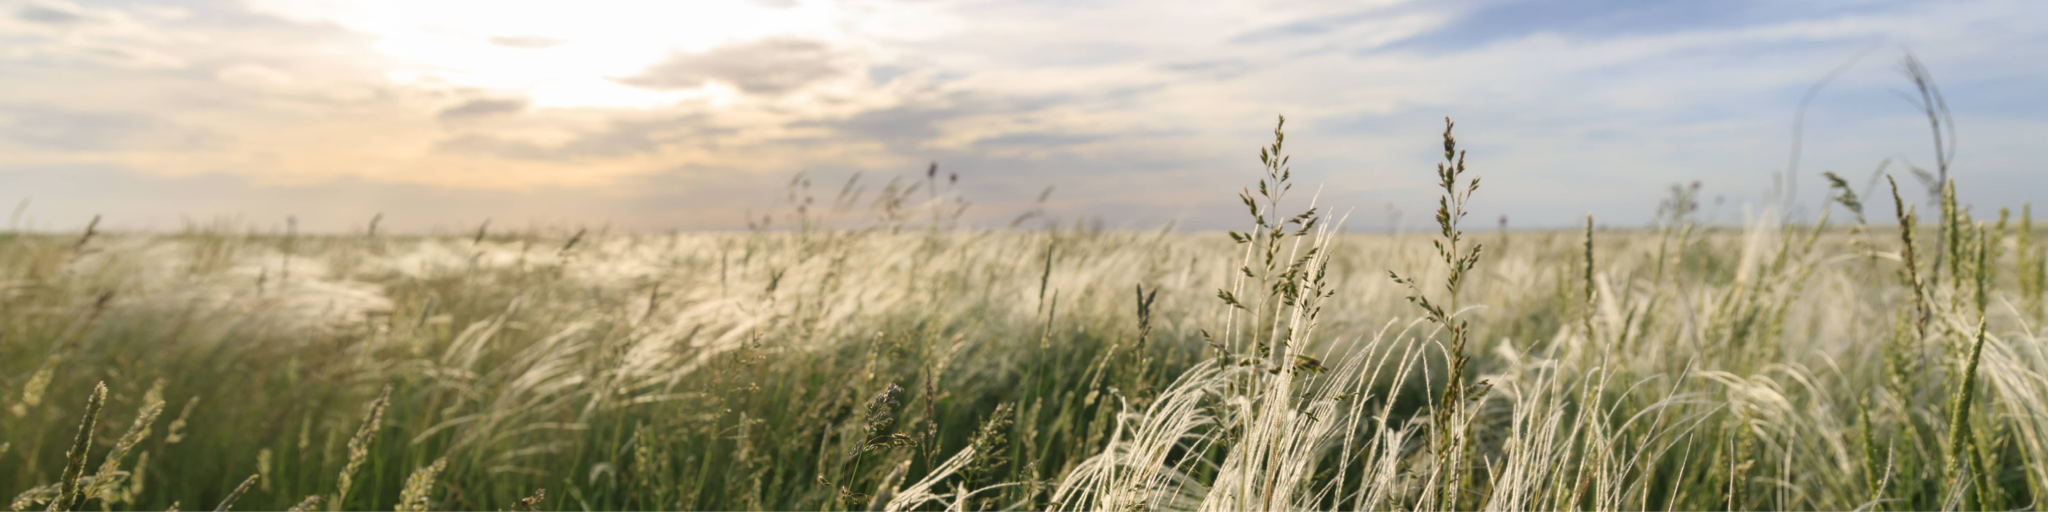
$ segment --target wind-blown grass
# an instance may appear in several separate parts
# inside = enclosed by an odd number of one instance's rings
[[[799,230],[658,235],[539,230],[435,236],[283,236],[197,228],[176,234],[0,235],[0,489],[19,507],[159,508],[179,504],[265,509],[1403,509],[1945,509],[2034,507],[2048,482],[2048,348],[2043,348],[2042,254],[2026,208],[2016,229],[1980,227],[1944,193],[1941,223],[1925,226],[1895,194],[1897,236],[1867,225],[1853,196],[1855,227],[1789,223],[1764,210],[1739,227],[1693,225],[1680,213],[1650,229],[1512,233],[1480,252],[1455,224],[1475,186],[1459,186],[1464,158],[1449,159],[1439,246],[1408,236],[1346,234],[1327,208],[1294,195],[1283,133],[1277,128],[1256,187],[1243,192],[1250,231],[1225,233],[1103,232],[1051,223],[1038,230],[978,231],[951,223],[959,198],[895,183],[876,204],[883,220],[872,228]],[[167,403],[184,405],[161,434],[152,428]]]

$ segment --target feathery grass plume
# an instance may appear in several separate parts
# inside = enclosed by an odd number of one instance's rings
[[[230,492],[215,508],[215,512],[225,512],[231,510],[234,503],[240,499],[255,483],[260,477],[255,474],[251,474]]]
[[[67,461],[62,473],[62,482],[57,495],[50,503],[49,511],[73,511],[82,506],[87,497],[81,481],[91,446],[99,414],[104,405],[107,389],[104,381],[96,384],[88,397],[85,414],[75,441],[72,447],[67,453]]]
[[[287,509],[288,512],[312,512],[322,499],[322,495],[308,495],[298,503]]]
[[[176,444],[182,441],[184,437],[184,429],[188,423],[191,414],[200,400],[200,396],[192,396],[183,407],[179,415],[168,426],[165,440],[166,444]]]
[[[431,496],[438,476],[447,466],[447,457],[441,457],[431,464],[415,470],[407,479],[395,510],[401,512],[424,511],[431,510]]]
[[[1455,439],[1463,436],[1450,431],[1466,400],[1464,373],[1469,359],[1464,350],[1468,335],[1467,321],[1452,318],[1458,314],[1458,293],[1466,275],[1479,261],[1484,244],[1475,243],[1468,249],[1460,247],[1463,235],[1460,225],[1471,195],[1481,184],[1478,176],[1459,185],[1465,171],[1465,153],[1458,150],[1452,133],[1453,123],[1446,117],[1446,128],[1443,134],[1444,160],[1437,165],[1439,185],[1443,192],[1436,215],[1440,238],[1432,240],[1433,247],[1449,271],[1445,285],[1447,306],[1430,301],[1412,278],[1404,278],[1390,271],[1393,280],[1409,289],[1408,300],[1422,309],[1429,320],[1444,327],[1452,337],[1445,356],[1449,369],[1441,399],[1435,411],[1432,434],[1437,439],[1436,460],[1439,467],[1449,468],[1461,455],[1452,451],[1462,449]],[[1461,470],[1451,468],[1438,482],[1442,490],[1437,493],[1439,502],[1432,504],[1432,508],[1447,509],[1459,508],[1458,495],[1455,488],[1462,479]]]
[[[166,512],[179,512],[180,508],[181,501],[173,501],[171,505],[166,508]]]
[[[1052,510],[1146,510],[1212,508],[1224,506],[1229,503],[1211,503],[1205,497],[1217,482],[1203,482],[1192,477],[1169,458],[1169,452],[1184,448],[1185,453],[1201,453],[1231,440],[1209,432],[1219,427],[1217,416],[1204,410],[1200,403],[1211,393],[1222,394],[1228,387],[1232,375],[1225,368],[1242,371],[1243,367],[1207,360],[1187,372],[1165,389],[1141,415],[1127,412],[1119,416],[1136,425],[1117,427],[1103,452],[1075,467],[1054,491]],[[1259,479],[1247,479],[1246,485]]]
[[[366,419],[359,431],[348,441],[348,460],[339,475],[339,482],[334,504],[338,507],[345,506],[345,500],[354,482],[355,473],[367,460],[371,443],[374,439],[381,425],[382,416],[388,404],[392,385],[386,384],[381,391],[380,396],[368,405]]]
[[[884,477],[868,505],[868,511],[882,511],[888,509],[887,505],[895,498],[895,494],[912,461],[906,460],[899,463]]]
[[[221,236],[249,267],[193,271],[173,255],[207,240],[146,241],[108,232],[88,247],[105,253],[56,272],[77,235],[0,235],[0,322],[8,331],[2,358],[50,353],[65,317],[110,282],[138,297],[55,369],[78,375],[167,376],[170,389],[240,389],[172,436],[153,431],[105,482],[88,469],[78,483],[88,490],[119,478],[138,486],[145,454],[156,461],[139,505],[107,496],[83,509],[160,507],[176,496],[217,503],[248,468],[273,489],[241,509],[322,490],[320,508],[394,507],[408,476],[436,459],[398,456],[401,447],[380,436],[355,476],[357,502],[335,504],[337,476],[370,382],[421,383],[389,401],[381,425],[450,460],[434,481],[431,507],[510,508],[524,490],[561,478],[562,508],[620,509],[1259,509],[1696,510],[1725,507],[1775,509],[1935,509],[1956,488],[1986,509],[2027,508],[2041,492],[2048,441],[2048,357],[2036,351],[2039,308],[1988,309],[1959,487],[1950,485],[1952,409],[1971,344],[1967,319],[1979,274],[1992,307],[2027,281],[1996,256],[1998,235],[1960,230],[1960,282],[1926,289],[1936,225],[1907,222],[1900,232],[1813,236],[1777,213],[1741,228],[1662,223],[1655,233],[1593,227],[1595,257],[1584,260],[1580,229],[1509,233],[1513,255],[1492,244],[1459,291],[1470,361],[1464,402],[1442,404],[1451,335],[1400,298],[1410,290],[1361,269],[1396,268],[1442,305],[1445,267],[1413,237],[1345,236],[1341,252],[1286,222],[1304,207],[1273,202],[1246,183],[1264,221],[1236,245],[1198,235],[1101,232],[1055,224],[1040,232],[868,230],[670,235],[668,248],[594,230],[569,254],[585,264],[516,266],[522,241],[542,247],[576,230],[503,232],[490,248],[458,235],[408,238],[385,255],[343,236],[299,237],[295,286],[277,287],[276,236]],[[70,432],[77,410],[35,408],[0,424],[0,442],[25,449],[0,458],[0,485],[10,496],[45,483],[38,511],[61,490],[51,432]],[[359,285],[394,305],[333,331],[290,324],[316,287]],[[888,383],[930,377],[931,414],[893,407],[881,446],[864,443],[864,404]],[[836,500],[838,485],[873,494],[890,468],[916,456],[888,501]],[[7,359],[0,406],[16,405],[37,361]],[[1154,289],[1227,291],[1241,303],[1151,299]],[[106,407],[134,411],[146,380],[125,396],[110,377]],[[193,453],[241,453],[255,468],[186,459]],[[1344,297],[1314,300],[1323,261]],[[1434,414],[1459,408],[1443,435],[1462,446],[1440,451]],[[271,267],[265,297],[245,297],[261,266]],[[54,379],[45,403],[79,398]],[[1009,427],[989,427],[989,412],[1006,403]],[[497,335],[456,335],[466,323],[484,324]],[[778,301],[754,300],[779,273]],[[93,464],[116,443],[94,437]],[[1153,362],[1133,364],[1135,334]],[[1581,331],[1619,350],[1605,358]],[[953,475],[939,463],[973,452]],[[516,297],[527,301],[517,315],[499,315]],[[856,472],[848,464],[860,447],[871,449]],[[872,331],[895,333],[864,351]],[[1863,204],[1885,192],[1855,187]],[[1461,250],[1484,237],[1467,231]]]
[[[942,483],[952,481],[961,469],[970,464],[978,454],[970,447],[958,452],[944,462],[929,470],[923,479],[916,482],[900,486],[892,482],[885,482],[886,486],[894,490],[886,500],[879,496],[870,505],[870,509],[897,512],[919,508],[930,503],[946,504],[950,510],[961,510],[963,505],[974,498],[975,490],[954,486],[954,491],[935,495],[931,489]],[[952,503],[946,503],[945,498],[952,498]],[[905,461],[903,467],[907,467],[909,461]]]
[[[1249,189],[1239,194],[1255,224],[1251,233],[1229,232],[1234,243],[1245,247],[1231,287],[1217,291],[1223,303],[1221,337],[1203,336],[1218,353],[1185,371],[1141,408],[1120,399],[1121,410],[1108,434],[1108,445],[1069,470],[1053,493],[1050,508],[1063,510],[1200,509],[1267,509],[1323,507],[1394,487],[1392,475],[1361,484],[1360,492],[1341,489],[1354,483],[1345,471],[1353,467],[1352,453],[1378,454],[1381,445],[1401,452],[1399,436],[1409,429],[1379,424],[1381,435],[1363,451],[1356,451],[1358,434],[1372,429],[1363,423],[1368,392],[1368,354],[1386,358],[1399,351],[1378,349],[1379,338],[1346,348],[1347,358],[1328,369],[1308,355],[1324,299],[1334,293],[1325,280],[1336,228],[1320,222],[1313,209],[1290,218],[1277,215],[1291,175],[1284,149],[1284,131],[1276,127],[1274,143],[1260,151],[1265,170],[1256,195]],[[1403,355],[1402,370],[1388,374],[1397,390],[1418,352],[1412,348]],[[1358,498],[1358,508],[1385,508],[1391,499],[1380,493],[1378,499]]]
[[[140,479],[140,475],[120,472],[120,466],[127,453],[148,436],[154,422],[163,409],[164,403],[162,396],[164,381],[159,379],[145,395],[143,405],[129,430],[120,437],[113,448],[105,457],[101,465],[92,478],[93,486],[85,492],[85,499],[99,498],[104,499],[112,497],[119,488],[122,477]]]

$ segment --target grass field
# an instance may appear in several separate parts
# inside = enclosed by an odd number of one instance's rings
[[[1503,233],[1461,225],[1465,203],[1487,200],[1446,132],[1441,229],[1406,235],[1348,234],[1291,185],[1278,133],[1244,192],[1247,232],[1103,232],[1075,227],[993,231],[933,226],[915,205],[893,204],[872,227],[665,235],[526,230],[443,236],[291,236],[214,227],[176,233],[0,234],[0,490],[17,509],[77,509],[501,509],[1414,509],[1897,510],[2038,508],[2048,483],[2048,331],[2044,331],[2044,236],[2026,210],[1944,205],[1903,221],[1887,188],[1833,200],[1822,224],[1787,224],[1767,210],[1740,226],[1696,225],[1678,205],[1646,229]]]

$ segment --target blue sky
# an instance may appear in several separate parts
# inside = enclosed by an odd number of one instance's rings
[[[1789,166],[1792,119],[1801,96],[1831,69],[1854,62],[1809,105],[1792,201],[1806,215],[1821,205],[1823,169],[1865,184],[1885,159],[1893,173],[1934,165],[1925,121],[1904,99],[1900,60],[1909,50],[1929,66],[1954,112],[1959,142],[1954,170],[1964,200],[1988,210],[2048,197],[2048,143],[2048,23],[2048,3],[2020,1],[1621,2],[1454,1],[1402,2],[791,0],[588,2],[224,0],[166,1],[0,0],[0,184],[0,200],[21,205],[17,225],[68,230],[101,213],[114,228],[167,229],[224,218],[264,228],[293,215],[307,230],[357,230],[378,212],[397,230],[464,229],[490,217],[496,224],[603,224],[643,230],[744,228],[750,216],[789,210],[787,184],[801,171],[819,196],[831,196],[857,171],[870,193],[892,178],[915,179],[935,160],[978,224],[1003,226],[1052,186],[1047,214],[1129,228],[1236,228],[1235,191],[1254,180],[1275,116],[1285,113],[1298,181],[1365,231],[1426,222],[1442,118],[1454,117],[1473,170],[1487,178],[1472,214],[1488,223],[1505,214],[1513,227],[1565,227],[1588,213],[1616,227],[1647,223],[1671,183],[1703,182],[1703,215],[1731,222],[1772,203],[1775,177]]]

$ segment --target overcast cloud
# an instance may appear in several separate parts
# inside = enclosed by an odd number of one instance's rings
[[[40,229],[70,229],[101,213],[112,227],[175,229],[188,219],[232,218],[267,226],[293,214],[310,230],[351,230],[379,211],[394,229],[463,228],[481,221],[607,224],[630,229],[740,229],[761,212],[786,208],[790,179],[801,171],[825,197],[857,171],[871,190],[895,177],[921,179],[929,162],[954,175],[976,223],[1003,226],[1053,185],[1049,215],[1148,230],[1172,221],[1186,230],[1235,228],[1235,191],[1257,176],[1256,152],[1284,113],[1298,179],[1366,231],[1425,221],[1443,117],[1455,118],[1473,170],[1487,178],[1472,215],[1521,227],[1566,226],[1588,212],[1621,227],[1646,223],[1669,184],[1702,181],[1708,215],[1731,221],[1766,202],[1789,158],[1792,119],[1801,96],[1831,69],[1864,55],[1812,101],[1795,197],[1809,213],[1821,203],[1819,171],[1833,170],[1863,183],[1884,159],[1931,166],[1925,121],[1894,93],[1906,88],[1897,63],[1909,49],[1932,69],[1954,112],[1960,142],[1955,172],[1963,199],[1986,209],[2048,199],[2048,143],[2048,3],[2020,0],[1896,1],[1558,2],[1484,0],[1335,2],[1161,1],[1094,2],[839,0],[632,2],[189,0],[0,0],[0,189],[0,201],[30,200],[23,216]]]

